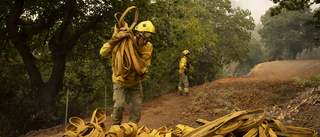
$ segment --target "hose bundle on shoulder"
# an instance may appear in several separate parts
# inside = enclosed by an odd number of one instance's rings
[[[146,63],[140,58],[138,50],[138,46],[134,38],[134,36],[132,30],[136,24],[138,19],[138,15],[139,11],[137,7],[133,6],[128,8],[127,8],[123,14],[119,12],[115,14],[115,19],[117,20],[117,24],[115,24],[113,36],[120,31],[126,31],[130,33],[130,37],[123,38],[114,48],[112,54],[112,69],[116,77],[121,76],[125,79],[131,71],[134,70],[140,75],[142,75],[145,73]],[[135,16],[134,21],[130,27],[128,27],[128,25],[124,20],[124,18],[128,12],[133,9],[135,9]],[[118,21],[117,15],[120,14],[122,15]]]

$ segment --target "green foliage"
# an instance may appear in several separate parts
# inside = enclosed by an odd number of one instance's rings
[[[301,79],[296,77],[292,79],[294,79],[297,80],[301,86],[305,87],[309,87],[313,88],[313,91],[317,91],[319,86],[320,86],[320,73],[319,75],[313,76],[309,76],[305,77],[308,79]]]
[[[270,16],[270,10],[265,13],[266,14],[261,17],[261,21],[264,27],[258,31],[262,38],[261,42],[265,43],[265,46],[268,51],[269,60],[274,61],[272,60],[295,59],[297,54],[302,52],[305,48],[307,50],[311,50],[314,48],[319,46],[319,40],[315,41],[314,38],[317,34],[317,32],[311,32],[311,26],[303,25],[307,20],[312,19],[312,14],[310,10],[311,9],[307,9],[302,11],[288,11],[284,10],[277,16]]]
[[[307,59],[316,58],[320,58],[320,47],[316,48],[315,48],[311,51],[309,51],[305,50],[297,55],[297,59]]]
[[[247,59],[243,61],[240,61],[236,67],[233,73],[234,76],[240,76],[248,74],[251,70],[253,68],[258,64],[267,61],[267,57],[266,56],[264,47],[263,47],[257,39],[252,36],[251,40],[249,44],[250,44],[250,50],[249,55]]]
[[[297,11],[301,10],[308,9],[313,5],[318,5],[320,2],[319,0],[281,0],[269,0],[272,1],[276,4],[279,4],[276,6],[271,8],[270,11],[271,9],[270,15],[272,16],[279,15],[282,11],[282,9],[285,9],[289,11]],[[317,8],[313,13],[313,19],[307,21],[306,23],[313,26],[312,30],[315,32],[319,32],[319,31],[320,27],[320,8]],[[319,33],[316,35],[315,39],[319,39],[320,37]]]
[[[0,116],[0,136],[15,136],[26,130],[25,127],[29,125],[33,119],[37,108],[35,107],[29,107],[32,106],[37,106],[37,102],[35,100],[35,94],[31,91],[29,87],[30,83],[28,80],[28,76],[25,70],[22,62],[20,57],[16,57],[17,51],[13,50],[13,44],[4,42],[7,40],[1,40],[0,44],[1,49],[0,56],[0,85],[1,83],[0,90],[1,95],[0,98],[0,111],[1,109]]]
[[[160,9],[155,8],[154,16],[159,17],[154,19],[157,35],[156,41],[151,41],[154,45],[154,51],[151,69],[149,74],[151,78],[162,76],[162,79],[166,79],[166,81],[160,80],[159,81],[164,88],[168,88],[171,92],[175,91],[178,83],[178,64],[182,56],[182,51],[186,49],[192,52],[189,60],[196,59],[191,63],[194,67],[193,79],[190,81],[190,85],[193,86],[201,84],[205,82],[204,78],[207,78],[208,81],[212,81],[220,77],[223,69],[224,64],[234,60],[243,60],[248,56],[250,36],[249,30],[253,29],[254,23],[249,11],[240,9],[232,9],[229,1],[214,1],[204,0],[200,1],[174,0],[158,1],[154,4]],[[155,75],[152,73],[158,73]],[[157,92],[161,93],[162,91]]]

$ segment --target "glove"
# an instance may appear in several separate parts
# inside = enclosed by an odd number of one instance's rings
[[[118,42],[124,38],[128,37],[130,36],[130,32],[128,31],[126,30],[128,29],[120,29],[116,34],[112,36],[112,37],[108,42],[109,45],[113,47],[118,44]]]

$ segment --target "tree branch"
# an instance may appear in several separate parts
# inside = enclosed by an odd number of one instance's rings
[[[105,16],[105,14],[99,16],[95,18],[94,17],[94,21],[93,19],[89,24],[84,26],[84,27],[77,29],[73,35],[68,43],[69,47],[68,46],[68,50],[70,50],[74,47],[80,36],[84,33],[88,31],[92,28],[98,23],[102,21]]]
[[[64,18],[62,22],[62,23],[54,34],[49,43],[49,47],[53,54],[54,57],[55,52],[58,52],[58,50],[63,51],[63,47],[67,46],[67,42],[66,42],[69,36],[69,32],[68,31],[70,28],[72,21],[74,13],[75,8],[76,0],[66,0],[66,4],[64,11]]]
[[[44,30],[47,30],[53,27],[55,23],[55,20],[59,18],[60,15],[57,15],[57,16],[47,22],[38,23],[31,26],[30,29],[31,32],[29,34],[33,35],[41,32]]]
[[[10,39],[19,53],[21,55],[25,65],[27,71],[30,77],[31,84],[34,86],[34,85],[38,85],[43,83],[43,81],[40,73],[35,63],[35,59],[30,50],[30,49],[26,43],[27,39],[27,34],[23,33],[19,33],[19,29],[18,24],[20,17],[23,13],[24,0],[15,0],[14,6],[11,12],[7,13],[5,18],[6,22],[7,32],[8,30],[8,35]]]
[[[24,2],[23,0],[15,0],[14,6],[12,11],[9,13],[7,13],[5,18],[8,32],[9,36],[11,36],[11,39],[13,43],[16,43],[22,39],[23,39],[21,34],[19,34],[18,23],[19,19],[23,12],[23,8]],[[6,8],[6,6],[4,10],[8,10]]]

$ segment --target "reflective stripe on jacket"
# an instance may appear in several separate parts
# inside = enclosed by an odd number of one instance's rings
[[[181,59],[179,63],[179,73],[184,73],[187,68],[186,65],[187,67],[187,57],[185,56],[182,58]]]

